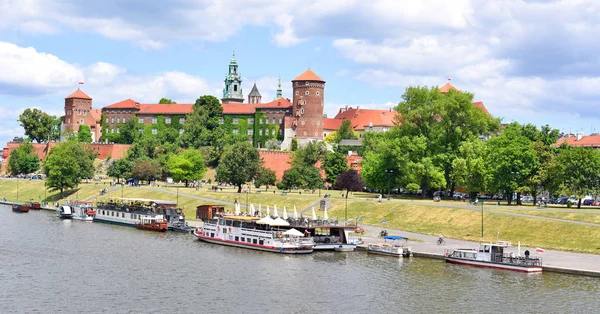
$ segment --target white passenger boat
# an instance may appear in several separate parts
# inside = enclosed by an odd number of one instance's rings
[[[497,243],[481,243],[478,249],[462,249],[446,250],[445,255],[446,262],[481,267],[494,268],[518,271],[530,273],[542,272],[542,260],[538,257],[530,257],[528,254],[524,257],[519,256],[520,254],[515,255],[514,252],[510,253],[505,252],[505,249],[511,246],[510,242],[501,241]]]
[[[70,219],[73,217],[73,213],[71,207],[67,205],[61,205],[57,210],[57,216],[62,219]]]
[[[258,224],[259,217],[241,216],[226,216],[211,220],[205,221],[203,227],[195,230],[194,234],[199,240],[210,243],[250,249],[277,253],[290,254],[301,254],[312,253],[315,244],[312,238],[304,237],[302,233],[294,229],[287,230],[275,229],[271,229],[268,224]]]
[[[156,213],[159,209],[161,204],[175,205],[174,202],[140,199],[119,199],[106,202],[97,202],[96,212],[93,221],[96,222],[100,222],[135,227],[140,223],[142,219],[149,219],[156,218],[162,220],[165,216]]]
[[[72,214],[72,219],[84,221],[89,222],[93,221],[95,215],[95,211],[91,202],[69,202],[65,204],[71,208]]]
[[[385,243],[368,244],[367,251],[369,253],[383,255],[399,257],[408,257],[412,256],[412,250],[410,246],[405,246],[408,240],[408,238],[400,236],[389,235],[384,237]]]

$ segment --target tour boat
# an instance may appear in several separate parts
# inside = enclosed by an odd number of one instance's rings
[[[68,205],[61,205],[57,210],[57,216],[62,219],[72,219],[73,215],[72,208]]]
[[[313,252],[314,243],[312,238],[306,237],[300,232],[294,229],[286,230],[276,229],[274,230],[266,224],[260,224],[259,217],[241,216],[223,216],[205,222],[202,228],[196,229],[193,233],[199,240],[210,243],[250,249],[277,253],[290,254],[304,254]]]
[[[93,204],[90,202],[69,202],[65,204],[71,208],[72,214],[72,219],[84,221],[88,222],[92,222],[96,213],[96,212],[93,208]]]
[[[323,220],[310,220],[306,218],[302,219],[289,219],[291,225],[287,226],[281,226],[281,228],[288,229],[294,228],[313,238],[315,243],[314,248],[315,251],[322,251],[326,250],[333,251],[353,251],[360,242],[359,238],[355,236],[355,226],[348,226],[340,225]]]
[[[461,264],[480,267],[494,268],[518,271],[530,273],[542,272],[542,260],[538,257],[531,257],[526,253],[526,257],[521,257],[520,253],[516,256],[512,253],[505,253],[504,249],[511,246],[510,242],[501,241],[496,243],[481,243],[478,249],[462,249],[446,250],[445,255],[446,261],[450,263]]]
[[[41,209],[41,204],[38,202],[34,202],[30,201],[23,204],[22,206],[28,210],[35,209]]]
[[[174,209],[167,209],[163,212],[165,212],[165,218],[168,224],[168,230],[179,232],[191,233],[194,229],[188,226],[187,222],[185,220],[185,216],[183,211]]]
[[[29,211],[29,207],[24,206],[21,204],[13,204],[12,207],[12,211],[14,212],[23,213],[27,213]]]
[[[384,243],[370,244],[368,245],[367,250],[368,253],[383,255],[399,257],[408,257],[412,256],[412,250],[410,246],[405,246],[408,240],[406,237],[389,235],[384,237]],[[387,243],[389,239],[390,243]]]
[[[105,202],[99,202],[97,203],[95,215],[93,221],[134,227],[144,218],[152,218],[158,215],[156,211],[160,210],[162,204],[167,203],[166,201],[139,199],[118,199]],[[174,202],[168,202],[170,205],[174,205]],[[161,215],[161,220],[165,217]]]
[[[167,231],[168,227],[168,223],[167,222],[162,215],[157,215],[153,217],[151,217],[145,216],[141,217],[139,222],[136,222],[136,227],[139,229],[143,229],[143,230],[163,232]]]

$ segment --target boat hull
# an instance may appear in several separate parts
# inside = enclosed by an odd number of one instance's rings
[[[516,265],[495,263],[483,261],[454,258],[447,257],[445,262],[456,264],[466,265],[470,266],[479,267],[492,268],[508,270],[523,272],[530,273],[535,273],[542,272],[542,266],[522,266]]]
[[[410,253],[397,253],[381,251],[367,250],[368,253],[373,254],[388,256],[399,257],[410,257]]]
[[[61,219],[71,219],[73,218],[72,214],[58,214],[58,217]]]
[[[216,238],[207,237],[197,234],[194,235],[201,241],[209,243],[229,246],[250,249],[269,252],[285,254],[308,254],[313,252],[313,248],[287,248],[273,247],[255,244],[249,244],[245,242],[232,241],[228,240],[224,240]]]
[[[90,216],[85,217],[73,216],[72,219],[75,220],[79,220],[87,222],[93,222],[94,218]]]
[[[314,245],[314,250],[317,251],[328,251],[326,250],[333,251],[339,249],[340,244],[322,244],[318,243]],[[352,251],[355,249],[356,245],[352,244],[343,244],[341,245],[345,248],[351,248],[350,251]]]
[[[23,207],[14,207],[13,205],[12,210],[13,212],[20,213],[25,213],[29,212],[29,208]]]
[[[134,220],[128,220],[122,219],[124,220],[119,219],[119,220],[112,218],[114,219],[100,217],[96,216],[93,220],[94,222],[98,222],[110,224],[120,225],[122,226],[135,227],[136,225],[135,226],[136,221]]]

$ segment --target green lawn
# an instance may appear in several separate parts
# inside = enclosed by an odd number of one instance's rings
[[[519,210],[500,208],[498,209],[494,209],[492,210],[503,212],[510,212],[530,215],[544,217],[562,219],[582,222],[586,222],[600,224],[600,210],[597,214],[595,213],[580,213],[555,211],[533,210],[525,210],[521,209]]]

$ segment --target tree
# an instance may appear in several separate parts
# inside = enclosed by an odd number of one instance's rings
[[[281,148],[281,142],[278,140],[273,138],[268,140],[267,140],[265,144],[265,148],[269,150],[280,150]]]
[[[339,153],[327,153],[323,159],[322,167],[325,173],[326,177],[326,182],[333,184],[338,176],[339,175],[346,170],[348,170],[348,167],[346,158],[343,154]]]
[[[344,120],[341,125],[339,129],[335,132],[336,134],[336,143],[340,143],[342,140],[347,139],[357,139],[358,137],[356,133],[353,128],[350,120]]]
[[[51,116],[50,135],[49,141],[57,141],[60,139],[61,133],[61,126],[62,122],[60,118],[61,117]]]
[[[30,143],[24,143],[10,153],[10,158],[7,167],[8,172],[12,175],[27,174],[34,172],[38,170],[40,166],[39,158],[34,149],[33,145]]]
[[[467,190],[470,194],[470,198],[474,199],[478,193],[486,190],[486,176],[487,176],[485,160],[486,152],[486,146],[480,139],[473,139],[469,141],[463,142],[459,148],[459,152],[452,165],[453,171],[452,176],[457,185]]]
[[[292,138],[291,145],[291,149],[292,151],[296,151],[298,148],[298,143],[297,138]]]
[[[285,171],[282,180],[282,186],[286,189],[300,188],[307,189],[316,189],[321,187],[323,183],[319,169],[313,165],[295,165],[289,169]]]
[[[241,193],[242,185],[252,180],[257,174],[259,169],[262,164],[262,160],[257,149],[253,147],[251,143],[245,141],[233,144],[226,147],[219,162],[216,172],[216,179],[220,182],[226,182],[238,186],[238,193]]]
[[[184,132],[181,138],[184,147],[197,148],[204,146],[208,146],[212,145],[215,138],[218,138],[218,134],[214,134],[213,131],[220,127],[219,119],[222,117],[222,108],[221,104],[217,98],[213,96],[202,96],[196,100],[191,113],[187,115],[186,120],[183,126]]]
[[[156,162],[153,162],[147,159],[139,159],[135,164],[131,172],[130,177],[143,181],[150,181],[155,179],[159,176],[161,172],[160,167]]]
[[[176,102],[170,99],[166,98],[162,98],[159,100],[159,104],[176,104]]]
[[[144,130],[144,125],[140,123],[137,119],[127,119],[127,121],[120,126],[120,136],[122,144],[131,144],[137,141],[141,136],[140,130]]]
[[[301,187],[303,185],[303,181],[298,167],[292,167],[292,168],[285,170],[282,178],[281,185],[282,188],[288,190]]]
[[[582,198],[587,195],[591,195],[600,188],[600,152],[596,150],[582,147],[572,147],[564,145],[559,148],[558,153],[551,167],[551,172],[560,183],[559,188],[562,193],[566,195],[573,195],[579,199],[577,207],[580,208]]]
[[[81,124],[79,127],[77,135],[78,141],[81,143],[91,143],[92,141],[92,135],[89,126]]]
[[[92,178],[94,174],[94,169],[93,162],[97,155],[89,146],[78,142],[73,139],[71,139],[66,142],[60,143],[52,149],[44,161],[43,166],[43,170],[46,177],[45,185],[53,190],[59,190],[61,198],[65,189],[71,189],[77,187],[81,180]]]
[[[274,185],[276,180],[277,180],[275,171],[272,170],[264,167],[260,167],[256,176],[254,182],[255,187],[258,188],[262,185],[264,185],[268,187],[270,185]]]
[[[38,143],[47,142],[48,140],[55,139],[56,133],[56,118],[36,108],[32,109],[27,108],[19,117],[20,125],[24,128],[25,134],[30,138]]]
[[[196,149],[188,149],[177,155],[173,155],[168,159],[167,166],[168,171],[170,172],[174,180],[179,181],[185,181],[187,187],[190,180],[197,180],[201,179],[205,172],[206,168],[202,154]]]
[[[111,177],[113,177],[119,179],[123,178],[124,179],[130,174],[133,168],[133,163],[125,158],[121,158],[123,159],[114,160],[107,170],[107,175]]]
[[[294,154],[293,160],[293,164],[298,165],[314,165],[326,155],[327,151],[325,144],[321,141],[315,141],[309,143],[301,149],[298,149]]]
[[[346,190],[346,196],[345,194],[346,202],[346,211],[345,220],[348,221],[347,212],[347,202],[348,196],[350,191],[361,191],[364,189],[365,185],[363,181],[360,176],[356,170],[348,170],[341,173],[337,178],[335,183],[335,187],[342,190]]]

